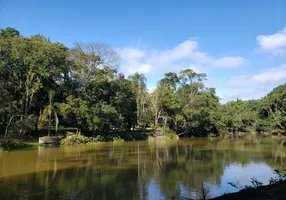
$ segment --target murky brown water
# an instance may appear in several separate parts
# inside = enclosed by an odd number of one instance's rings
[[[252,177],[256,178],[264,184],[268,183],[269,178],[273,176],[273,169],[285,169],[286,148],[280,145],[278,140],[250,138],[246,139],[233,140],[184,139],[176,142],[156,141],[128,142],[118,144],[108,143],[82,146],[50,148],[42,147],[36,149],[6,152],[0,152],[0,199],[47,199],[106,199],[110,200],[123,199],[169,199],[198,198],[202,190],[202,185],[206,188],[209,197],[215,197],[227,192],[238,191],[227,183],[230,182],[237,182],[241,185],[249,184]]]

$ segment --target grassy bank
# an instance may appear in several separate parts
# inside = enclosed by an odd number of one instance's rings
[[[13,139],[9,138],[7,139],[4,138],[0,139],[0,150],[6,150],[4,151],[10,150],[26,148],[31,148],[40,146],[40,144],[36,142],[29,142],[17,139]]]

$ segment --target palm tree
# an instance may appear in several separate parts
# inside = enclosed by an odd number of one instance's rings
[[[53,114],[55,118],[55,131],[57,132],[59,121],[57,113],[57,104],[53,102],[54,97],[55,95],[55,91],[53,90],[49,90],[49,105],[40,112],[40,115],[38,121],[38,128],[39,130],[42,129],[46,121],[48,120],[49,124],[48,132],[48,136],[50,136],[51,123],[52,115]]]

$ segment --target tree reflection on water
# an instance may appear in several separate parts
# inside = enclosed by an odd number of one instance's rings
[[[266,184],[273,173],[272,169],[283,169],[283,162],[285,158],[285,148],[279,145],[279,142],[271,139],[261,139],[250,137],[245,139],[219,139],[215,140],[201,139],[188,139],[176,141],[158,141],[130,142],[119,144],[110,143],[82,146],[51,148],[40,147],[36,150],[1,152],[0,163],[1,168],[0,175],[0,193],[1,199],[129,199],[167,199],[198,198],[202,190],[202,184],[206,188],[210,197],[218,196],[224,193],[237,191],[226,183],[233,181],[242,184],[248,184],[251,177],[255,176],[260,181]]]

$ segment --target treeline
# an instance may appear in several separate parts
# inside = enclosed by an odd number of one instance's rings
[[[146,87],[146,77],[142,74],[136,73],[132,76],[126,77],[117,71],[120,61],[119,57],[113,49],[107,45],[96,43],[76,43],[74,47],[70,49],[60,43],[52,42],[46,37],[39,35],[28,37],[21,36],[19,32],[12,28],[0,29],[0,126],[3,134],[11,136],[16,134],[23,135],[42,130],[51,131],[57,131],[59,127],[67,127],[76,128],[78,132],[90,133],[96,135],[109,133],[122,130],[139,130],[143,131],[148,127],[153,128],[155,135],[174,133],[186,136],[205,136],[210,134],[214,135],[243,132],[267,132],[276,130],[285,131],[286,125],[286,84],[282,85],[276,88],[264,98],[258,100],[244,101],[240,100],[229,102],[223,105],[219,101],[214,88],[208,88],[203,84],[207,74],[197,73],[190,69],[183,70],[178,73],[166,73],[164,78],[158,82],[157,87],[152,91],[148,91]]]

